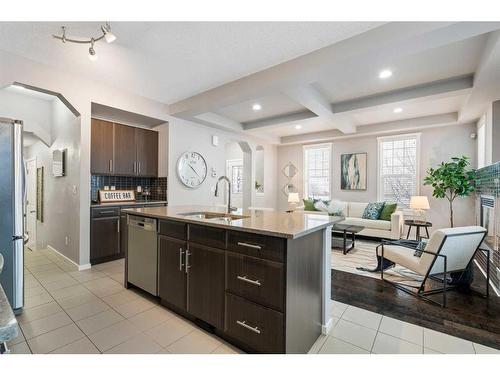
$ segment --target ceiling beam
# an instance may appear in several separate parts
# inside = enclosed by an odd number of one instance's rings
[[[304,122],[302,121],[313,119],[318,117],[316,114],[309,110],[294,112],[276,116],[266,118],[253,121],[246,122],[242,123],[245,130],[252,130],[261,128],[266,127],[266,128],[286,125],[290,125],[296,122]]]
[[[332,111],[332,107],[327,98],[311,85],[304,86],[301,86],[287,91],[284,93],[295,101],[316,114],[321,119],[328,123],[333,127],[338,129],[344,133],[352,133],[356,132],[356,127],[349,120],[337,118]]]
[[[432,96],[453,92],[463,93],[463,90],[468,90],[472,88],[474,80],[472,73],[471,75],[461,76],[443,80],[434,81],[419,85],[407,87],[400,89],[341,102],[332,104],[332,112],[336,114],[355,111],[378,106]]]
[[[344,139],[367,136],[397,133],[427,128],[458,124],[458,114],[455,112],[444,114],[420,117],[416,118],[387,122],[364,126],[358,126],[358,131],[354,134],[344,134],[337,129],[311,133],[281,137],[281,146],[285,145],[329,141],[340,139]]]

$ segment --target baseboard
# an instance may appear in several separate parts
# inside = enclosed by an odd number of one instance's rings
[[[324,324],[322,326],[322,334],[327,335],[328,335],[333,327],[333,319],[330,317],[328,321]]]
[[[78,268],[78,271],[87,270],[85,269],[90,269],[91,267],[90,263],[82,265],[80,265],[75,262],[50,245],[47,245],[47,247],[58,254],[66,260],[73,264],[74,265]]]

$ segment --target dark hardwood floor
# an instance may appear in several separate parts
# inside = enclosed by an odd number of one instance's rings
[[[447,293],[448,306],[444,308],[416,298],[380,280],[332,269],[332,299],[397,319],[476,342],[485,345],[500,349],[500,300],[490,288],[490,296],[489,300],[473,293],[463,293],[456,291],[451,291]],[[473,289],[483,292],[485,282],[481,274],[476,269]],[[439,294],[434,298],[440,298]]]

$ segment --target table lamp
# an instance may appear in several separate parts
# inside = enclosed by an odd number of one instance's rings
[[[299,194],[297,193],[292,192],[288,194],[288,201],[290,208],[287,212],[294,212],[295,209],[297,204],[300,202]]]
[[[425,210],[426,210],[430,209],[429,202],[427,196],[412,196],[410,200],[410,208],[416,211],[417,215],[417,220],[415,221],[426,222]]]

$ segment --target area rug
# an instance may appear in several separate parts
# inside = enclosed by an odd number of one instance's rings
[[[354,248],[345,255],[343,255],[342,250],[336,248],[332,249],[331,265],[333,269],[373,278],[380,279],[380,273],[363,271],[356,269],[361,266],[370,269],[375,268],[377,263],[376,256],[376,246],[381,242],[357,239]],[[403,267],[397,265],[384,273],[384,277],[388,280],[405,284],[405,285],[414,287],[420,285],[423,277]]]

